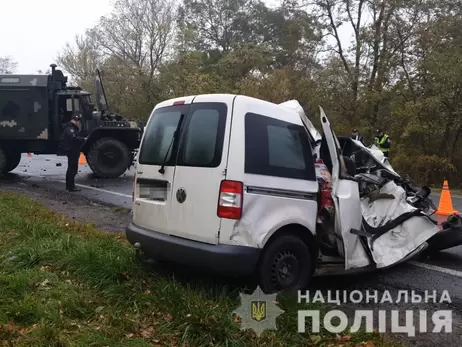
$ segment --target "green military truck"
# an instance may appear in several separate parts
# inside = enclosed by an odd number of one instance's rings
[[[85,154],[88,165],[96,176],[106,178],[115,178],[120,176],[134,163],[144,128],[143,123],[128,120],[118,115],[108,111],[108,106],[100,74],[98,70],[95,79],[95,96],[96,106],[92,101],[91,94],[79,87],[68,86],[68,79],[61,70],[56,69],[56,65],[51,63],[51,73],[47,75],[0,75],[0,174],[5,174],[15,169],[19,165],[22,153],[47,154],[65,155],[61,146],[62,126],[70,120],[73,114],[78,113],[82,115],[82,131],[87,140],[81,150]]]

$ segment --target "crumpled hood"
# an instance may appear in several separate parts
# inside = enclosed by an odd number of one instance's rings
[[[398,262],[415,250],[437,233],[439,232],[438,226],[434,224],[427,218],[423,216],[415,216],[382,235],[374,242],[372,254],[378,268],[386,267]],[[406,191],[391,180],[380,189],[381,194],[391,194],[395,199],[377,199],[371,203],[368,197],[361,198],[361,204],[362,214],[365,220],[370,226],[375,227],[381,226],[405,213],[417,210],[406,201]]]

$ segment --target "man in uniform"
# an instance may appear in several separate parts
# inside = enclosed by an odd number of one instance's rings
[[[70,192],[80,191],[80,189],[76,188],[74,181],[76,175],[78,171],[78,164],[80,153],[81,147],[87,138],[79,136],[80,129],[79,126],[82,116],[78,114],[77,115],[73,115],[71,120],[64,125],[63,130],[63,146],[68,159],[68,165],[66,175],[66,190]]]
[[[386,158],[389,158],[390,143],[390,139],[388,134],[384,133],[382,129],[377,129],[377,134],[375,138],[375,144],[382,152]]]
[[[361,136],[356,128],[354,129],[353,129],[351,138],[354,140],[360,141],[364,146],[364,140],[363,136]]]

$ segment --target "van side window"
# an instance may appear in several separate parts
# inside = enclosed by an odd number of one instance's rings
[[[139,160],[140,164],[151,165],[163,165],[168,149],[172,142],[173,135],[178,125],[181,115],[182,114],[187,114],[188,106],[175,106],[171,107],[167,107],[156,110],[151,117],[152,118],[146,128],[143,142],[140,147]],[[167,164],[172,165],[173,159],[176,159],[175,150],[175,146],[172,146],[166,159]]]
[[[224,137],[226,122],[227,106],[223,103],[198,103],[192,105],[188,117],[184,132],[184,140],[181,144],[180,154],[178,160],[177,165],[184,166],[207,167],[217,167],[221,164]]]
[[[315,168],[312,156],[312,149],[304,127],[265,116],[252,113],[245,114],[245,173],[308,180],[316,180]]]

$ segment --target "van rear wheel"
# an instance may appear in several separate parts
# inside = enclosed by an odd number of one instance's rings
[[[312,260],[310,250],[301,238],[294,235],[283,235],[274,240],[268,245],[261,258],[259,268],[259,280],[261,289],[267,294],[279,292],[292,293],[304,288],[308,283],[312,275]]]

